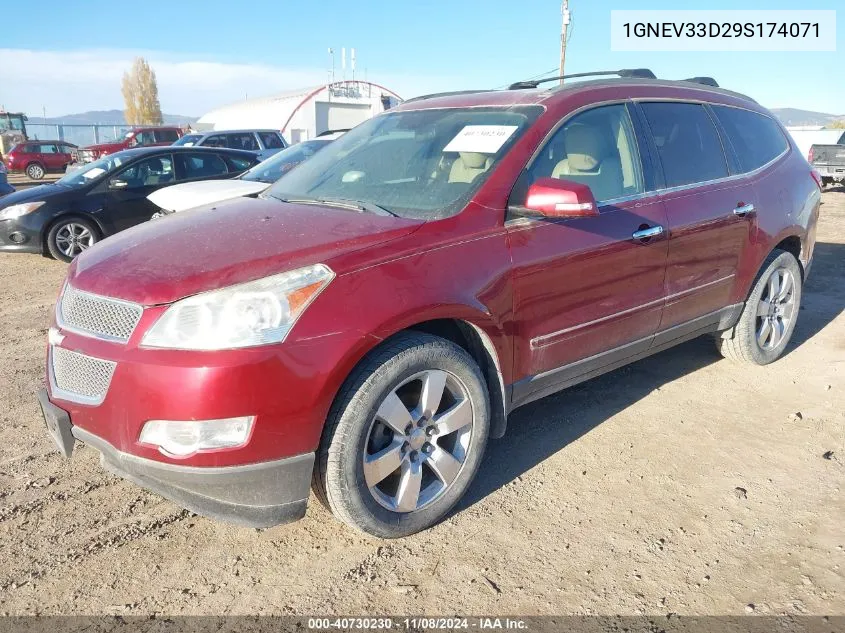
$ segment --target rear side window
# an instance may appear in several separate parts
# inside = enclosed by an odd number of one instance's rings
[[[260,132],[259,134],[260,138],[266,149],[272,149],[283,148],[284,144],[278,134],[271,132]]]
[[[261,150],[253,133],[242,133],[226,134],[227,138],[226,147],[234,149],[257,151]]]
[[[650,102],[640,104],[648,122],[663,169],[667,188],[714,180],[728,175],[727,163],[717,130],[703,105],[687,103],[655,103]]]
[[[743,109],[711,105],[713,111],[724,128],[735,151],[742,171],[747,172],[752,171],[770,162],[786,150],[788,146],[787,141],[776,122],[764,115]]]
[[[207,178],[228,173],[228,169],[226,163],[219,155],[212,153],[197,154],[189,153],[187,154],[178,154],[176,159],[180,161],[182,169],[182,178],[186,179]]]
[[[515,192],[514,199],[518,205],[523,205],[528,186],[540,178],[553,178],[569,180],[588,185],[597,201],[601,202],[642,192],[644,188],[640,162],[633,127],[626,107],[622,104],[603,106],[578,114],[569,120],[556,132],[537,157]]]
[[[179,139],[178,133],[174,130],[155,130],[155,136],[158,142],[162,143],[166,142],[170,143],[174,142]]]

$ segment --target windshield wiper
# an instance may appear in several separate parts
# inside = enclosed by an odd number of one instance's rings
[[[319,205],[363,211],[378,215],[387,216],[399,217],[399,215],[389,210],[374,203],[356,200],[336,198],[278,198],[283,202],[295,204],[304,204]]]

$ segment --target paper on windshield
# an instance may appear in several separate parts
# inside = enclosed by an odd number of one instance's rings
[[[96,167],[89,170],[82,174],[83,177],[88,179],[95,178],[106,172],[103,168]]]
[[[495,154],[514,133],[519,127],[514,125],[466,125],[446,146],[443,152],[471,152],[487,154]]]

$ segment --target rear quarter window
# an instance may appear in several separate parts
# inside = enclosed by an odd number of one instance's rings
[[[728,175],[727,163],[717,129],[704,107],[700,104],[669,102],[649,102],[640,104],[648,122],[663,169],[666,187],[675,187],[718,179]]]
[[[723,127],[736,154],[742,172],[750,172],[766,164],[774,159],[787,149],[788,143],[778,124],[768,116],[752,111],[731,107],[711,105],[712,110]]]
[[[246,170],[253,166],[256,162],[246,158],[234,156],[227,156],[228,161],[230,165],[230,171],[237,172]]]

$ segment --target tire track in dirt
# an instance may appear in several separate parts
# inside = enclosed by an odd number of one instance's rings
[[[164,538],[163,529],[191,517],[192,513],[187,510],[177,510],[158,518],[146,521],[137,521],[115,526],[98,534],[79,547],[71,548],[64,553],[40,559],[31,559],[27,569],[6,577],[0,581],[0,591],[19,588],[34,580],[41,579],[69,564],[80,564],[108,549],[117,549],[135,541],[149,537]]]

